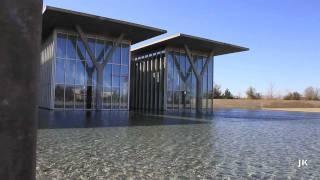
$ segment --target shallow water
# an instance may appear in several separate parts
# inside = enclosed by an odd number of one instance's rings
[[[219,110],[211,114],[197,116],[191,113],[183,113],[149,114],[121,112],[107,112],[87,114],[81,111],[40,112],[38,138],[37,163],[37,179],[49,179],[53,178],[62,179],[104,179],[133,177],[131,178],[153,179],[164,178],[191,179],[198,178],[210,179],[219,177],[224,178],[238,179],[241,177],[245,179],[285,179],[289,178],[298,179],[320,179],[320,113],[304,113],[245,110]],[[298,159],[308,160],[308,166],[298,168]]]

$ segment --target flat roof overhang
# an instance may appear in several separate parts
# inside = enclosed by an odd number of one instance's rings
[[[81,27],[86,34],[91,34],[104,36],[115,37],[119,37],[123,32],[125,35],[124,39],[130,40],[132,44],[134,44],[159,35],[166,33],[166,30],[156,28],[133,23],[99,16],[68,10],[54,7],[46,6],[43,13],[42,39],[46,39],[50,34],[54,28],[61,28],[71,30],[75,30],[74,26],[77,25],[81,26]]]
[[[239,46],[225,43],[208,39],[198,37],[179,33],[179,34],[174,35],[154,42],[143,46],[132,49],[132,53],[135,54],[142,54],[168,47],[180,48],[184,48],[184,45],[187,45],[191,51],[197,51],[206,53],[210,53],[213,49],[214,51],[214,56],[216,56],[233,53],[245,51],[247,51],[250,49],[243,47]]]

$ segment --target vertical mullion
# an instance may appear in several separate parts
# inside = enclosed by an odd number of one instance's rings
[[[155,61],[154,65],[155,63],[154,67],[155,66],[154,72],[155,70],[155,103],[154,107],[155,105],[155,110],[158,110],[158,99],[159,95],[158,90],[159,92],[158,81],[158,69],[159,71],[158,62],[158,53],[155,54],[155,58],[154,63]]]
[[[151,98],[150,101],[150,109],[153,110],[154,110],[154,80],[153,76],[154,66],[153,68],[154,64],[154,60],[153,62],[154,57],[152,53],[152,56],[150,60],[151,63],[150,66],[151,82],[150,87],[151,87],[150,92],[151,92],[150,97]]]
[[[142,107],[142,61],[140,61],[139,64],[139,97],[138,104],[139,104],[138,108],[141,109]]]
[[[146,93],[145,95],[146,89],[146,57],[143,61],[143,92],[142,90],[143,98],[143,108],[145,111],[146,107]]]
[[[212,58],[212,92],[214,89],[214,55]],[[212,95],[212,112],[214,109],[214,95]]]
[[[141,86],[140,95],[141,93],[140,100],[140,109],[144,109],[144,98],[143,94],[144,90],[144,59],[142,59],[141,64]]]
[[[146,109],[151,110],[150,106],[151,104],[151,60],[152,56],[149,55],[148,58],[148,72],[147,76],[148,76],[147,82],[148,80],[147,86],[148,84],[147,97],[147,104],[148,108]]]
[[[129,109],[133,109],[133,102],[135,102],[131,99],[135,96],[132,95],[135,93],[135,83],[131,83],[131,81],[134,82],[135,76],[134,71],[135,73],[134,64],[135,63],[131,62],[129,67],[130,67],[131,70],[129,74],[130,74],[130,84],[132,87],[130,88],[132,88],[129,92],[130,96],[129,105]]]
[[[163,71],[164,69],[163,78],[164,78],[163,89],[164,96],[163,97],[164,100],[163,101],[164,105],[163,103],[163,110],[167,110],[167,92],[168,94],[167,86],[167,82],[168,74],[167,70],[168,66],[168,62],[167,60],[168,56],[167,49],[165,49],[164,60],[163,65],[164,65],[163,69],[164,67]]]
[[[139,88],[139,73],[138,68],[139,70],[139,64],[137,60],[135,62],[135,68],[136,74],[135,72],[136,77],[135,88],[136,86],[135,93],[135,109],[138,109],[138,98],[139,90],[138,92]]]
[[[159,86],[160,84],[159,91],[159,110],[162,110],[163,108],[163,81],[164,83],[163,78],[163,60],[162,56],[163,56],[162,52],[160,52],[159,61]]]

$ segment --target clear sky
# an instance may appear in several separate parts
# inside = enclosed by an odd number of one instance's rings
[[[45,5],[54,6],[133,22],[165,29],[172,35],[179,32],[248,47],[251,50],[247,52],[215,57],[215,82],[224,88],[228,88],[236,95],[244,95],[245,90],[250,86],[254,87],[260,92],[265,93],[273,83],[275,92],[284,94],[288,91],[297,91],[302,92],[308,86],[320,87],[320,0],[248,0],[244,1],[226,0],[163,0],[159,1],[143,0],[44,0]]]

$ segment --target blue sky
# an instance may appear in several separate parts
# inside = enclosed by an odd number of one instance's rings
[[[284,94],[289,91],[297,91],[302,92],[308,86],[320,87],[320,1],[316,0],[248,0],[244,1],[224,0],[199,0],[195,1],[177,0],[164,0],[160,1],[138,0],[45,0],[46,5],[54,6],[133,22],[156,27],[168,30],[169,35],[180,32],[248,47],[251,50],[247,52],[215,57],[215,82],[224,88],[228,88],[236,95],[244,95],[245,90],[250,86],[254,87],[260,92],[265,93],[272,83],[276,94]]]

